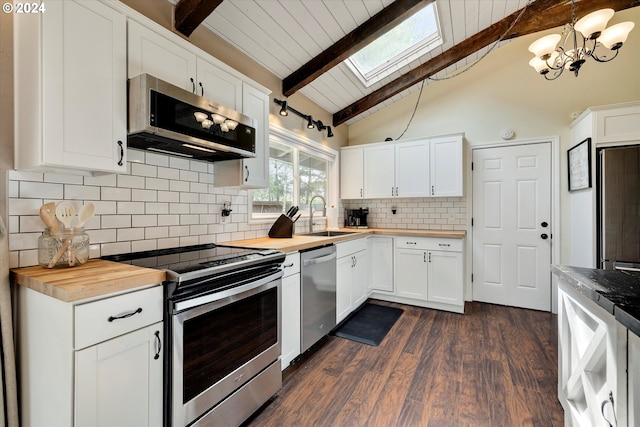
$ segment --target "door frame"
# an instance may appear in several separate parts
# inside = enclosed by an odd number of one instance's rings
[[[473,286],[471,280],[471,275],[473,271],[473,228],[470,223],[473,213],[473,175],[471,167],[473,159],[473,149],[497,148],[542,143],[551,143],[551,231],[552,237],[551,244],[551,264],[558,264],[560,259],[561,236],[559,227],[560,217],[560,143],[559,136],[551,136],[526,139],[519,139],[511,141],[492,142],[484,144],[467,144],[465,166],[467,172],[465,185],[467,192],[467,226],[466,253],[465,268],[468,273],[465,278],[465,301],[473,301]],[[552,273],[550,278],[551,290],[551,313],[557,313],[557,278]]]

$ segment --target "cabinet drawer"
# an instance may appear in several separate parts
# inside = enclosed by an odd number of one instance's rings
[[[336,244],[337,259],[345,256],[350,255],[363,250],[366,250],[367,246],[367,238],[358,238],[358,239],[342,242]]]
[[[283,272],[284,276],[282,277],[287,277],[300,272],[300,255],[298,251],[293,253],[288,253],[283,264]]]
[[[396,248],[403,248],[425,250],[434,250],[447,251],[462,252],[463,248],[463,239],[441,238],[410,237],[409,237],[401,236],[396,238]]]
[[[80,349],[112,338],[163,320],[163,289],[160,285],[155,287],[112,297],[97,301],[79,305],[74,308],[75,338],[75,349]]]

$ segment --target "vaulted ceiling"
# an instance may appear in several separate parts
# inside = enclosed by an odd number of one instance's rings
[[[298,91],[333,115],[333,125],[351,124],[420,89],[420,82],[431,83],[430,78],[441,78],[475,61],[488,51],[513,38],[560,26],[571,20],[571,0],[435,0],[444,43],[428,54],[406,65],[402,69],[368,88],[363,85],[343,62],[349,56],[432,0],[293,0],[178,0],[175,12],[175,28],[187,36],[199,25],[205,26],[283,80],[282,94],[285,98]],[[620,10],[640,6],[640,0],[578,0],[575,4],[577,18],[604,7]]]

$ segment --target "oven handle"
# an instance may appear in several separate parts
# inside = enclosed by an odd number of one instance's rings
[[[310,259],[307,259],[303,261],[303,266],[308,266],[322,263],[330,261],[336,258],[336,254],[335,252],[328,255]]]
[[[227,298],[233,297],[237,295],[247,293],[263,287],[283,276],[282,270],[278,270],[272,274],[251,282],[219,292],[215,292],[179,302],[175,303],[174,308],[174,313]]]

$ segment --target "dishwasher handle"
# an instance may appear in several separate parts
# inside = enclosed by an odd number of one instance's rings
[[[335,252],[328,255],[322,256],[316,258],[306,259],[303,262],[303,266],[308,266],[322,263],[330,261],[334,259],[336,259],[336,254]]]

